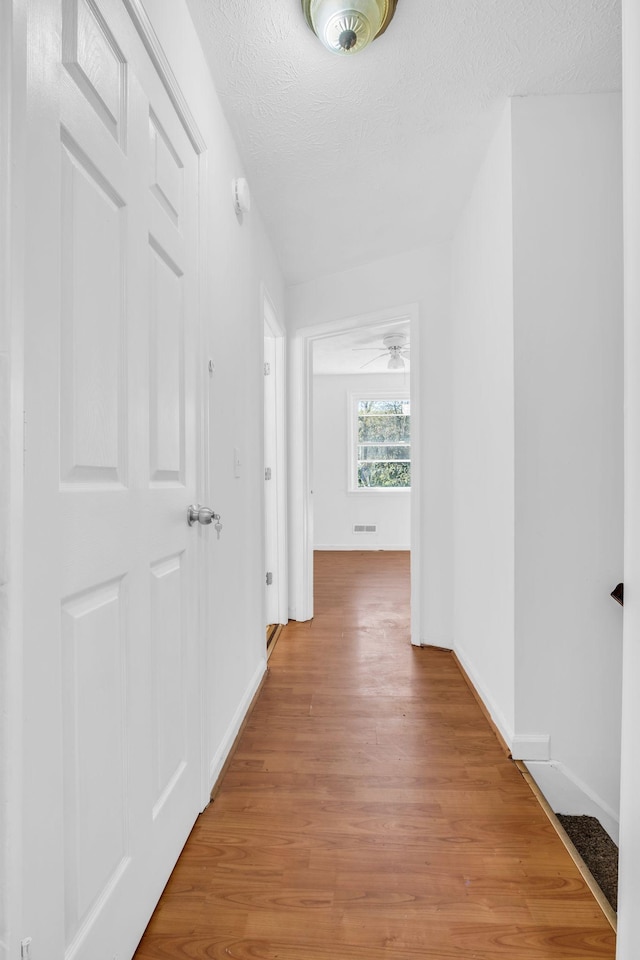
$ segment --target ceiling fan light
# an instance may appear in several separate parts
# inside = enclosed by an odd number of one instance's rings
[[[366,46],[382,32],[390,21],[394,13],[397,0],[339,0],[302,0],[302,5],[307,21],[314,32],[329,51],[342,55],[357,53]]]
[[[405,365],[404,359],[396,353],[390,357],[387,368],[391,370],[404,369]]]

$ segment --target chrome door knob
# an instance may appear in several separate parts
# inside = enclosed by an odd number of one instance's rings
[[[197,522],[204,525],[210,525],[214,520],[219,522],[220,516],[211,509],[197,504],[192,504],[187,509],[187,514],[188,524],[191,526]]]

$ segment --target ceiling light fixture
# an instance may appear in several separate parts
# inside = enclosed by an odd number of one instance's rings
[[[398,0],[340,0],[301,0],[304,14],[310,27],[329,51],[339,54],[352,54],[357,53],[385,31],[395,12]]]
[[[395,334],[388,334],[382,338],[382,344],[385,350],[361,366],[360,370],[383,358],[388,359],[387,369],[394,370],[404,369],[405,365],[405,358],[409,356],[409,339],[406,333],[399,333]],[[379,346],[372,347],[361,347],[351,348],[355,351],[379,350]]]

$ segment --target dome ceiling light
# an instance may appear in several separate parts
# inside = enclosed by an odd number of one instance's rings
[[[352,54],[357,53],[385,31],[395,12],[398,0],[333,0],[302,0],[303,12],[310,27],[329,51],[339,54]]]

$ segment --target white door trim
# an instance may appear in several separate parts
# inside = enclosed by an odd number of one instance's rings
[[[289,344],[289,586],[289,619],[300,621],[310,620],[313,616],[313,552],[312,511],[310,507],[312,443],[311,428],[311,385],[312,381],[311,338],[302,330],[291,338]]]
[[[214,499],[215,492],[211,483],[210,460],[209,348],[206,321],[207,310],[208,270],[210,262],[210,234],[206,227],[208,167],[208,153],[206,149],[198,155],[198,201],[200,206],[198,247],[200,256],[198,283],[198,310],[196,339],[199,359],[196,390],[197,404],[197,475],[198,489],[202,491],[204,504],[215,510]],[[210,801],[211,789],[209,775],[209,762],[212,750],[211,699],[209,695],[207,679],[210,675],[209,638],[213,628],[214,602],[211,597],[211,587],[213,576],[211,551],[207,549],[207,538],[199,538],[197,561],[198,568],[197,589],[199,617],[198,654],[200,668],[200,810],[204,810]]]
[[[371,313],[341,319],[298,329],[290,339],[290,394],[289,415],[290,459],[289,536],[290,550],[289,617],[301,621],[313,618],[313,520],[312,497],[313,486],[312,469],[312,342],[368,325],[409,319],[413,363],[411,367],[410,387],[412,430],[411,549],[411,643],[421,645],[421,608],[420,585],[421,555],[421,459],[420,414],[421,383],[419,307],[417,303],[409,303]]]
[[[23,454],[24,432],[23,409],[23,363],[24,313],[22,300],[24,268],[23,217],[25,188],[26,46],[26,4],[22,0],[0,5],[0,543],[0,702],[2,706],[0,713],[0,959],[14,958],[21,935],[22,789],[22,576]]]
[[[278,574],[277,583],[278,623],[286,624],[288,617],[288,587],[287,515],[288,511],[287,486],[287,420],[286,397],[286,369],[287,357],[285,329],[278,316],[265,284],[261,282],[261,299],[263,315],[263,326],[269,330],[274,340],[275,369],[276,445],[275,479],[277,486],[276,494],[277,506],[277,558]]]

